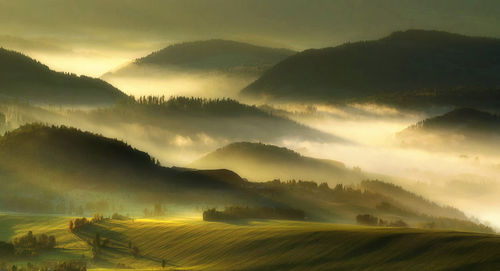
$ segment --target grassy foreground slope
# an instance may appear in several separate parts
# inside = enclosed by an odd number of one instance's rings
[[[200,223],[192,224],[151,222],[141,221],[133,223],[115,222],[101,225],[93,230],[112,230],[109,237],[116,238],[117,244],[126,244],[128,239],[139,246],[143,252],[143,258],[150,259],[152,263],[165,259],[174,268],[202,270],[356,270],[368,268],[372,270],[434,270],[484,268],[500,267],[500,238],[490,235],[453,232],[439,232],[410,229],[387,229],[340,225],[288,222],[258,222],[245,225],[235,225],[220,223]]]
[[[364,269],[381,270],[494,270],[500,267],[500,238],[495,235],[480,234],[460,232],[368,227],[301,222],[281,221],[257,221],[232,224],[186,220],[157,221],[147,220],[125,221],[109,220],[88,226],[77,232],[78,237],[66,231],[67,218],[48,217],[12,216],[0,216],[0,235],[2,239],[12,238],[29,229],[36,233],[50,232],[56,235],[60,259],[79,254],[88,249],[80,238],[86,241],[91,241],[97,232],[104,238],[110,238],[109,248],[101,249],[102,260],[92,264],[90,268],[114,268],[119,263],[129,267],[140,268],[159,268],[162,258],[166,261],[168,269],[183,270],[356,270]],[[140,257],[134,258],[127,249],[129,240],[140,249]],[[42,254],[38,260],[46,260],[49,254]]]
[[[43,252],[39,257],[23,259],[15,259],[8,264],[14,263],[23,264],[27,262],[38,263],[72,259],[90,258],[90,248],[86,242],[68,231],[68,223],[69,217],[56,216],[28,215],[8,215],[0,214],[0,241],[10,241],[13,239],[24,235],[30,231],[35,235],[42,234],[55,235],[57,244],[54,250]],[[5,259],[1,259],[0,262]]]

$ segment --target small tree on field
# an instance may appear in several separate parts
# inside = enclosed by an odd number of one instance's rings
[[[136,246],[135,245],[132,249],[131,253],[134,257],[138,257],[139,255],[139,248]]]

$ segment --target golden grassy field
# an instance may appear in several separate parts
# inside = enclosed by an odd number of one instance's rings
[[[138,269],[160,269],[162,260],[166,261],[168,270],[430,270],[500,270],[500,237],[495,235],[446,231],[435,231],[415,229],[382,228],[305,222],[281,221],[256,221],[231,224],[227,223],[207,222],[195,219],[159,221],[151,220],[122,221],[110,220],[88,226],[75,235],[66,231],[69,218],[59,217],[45,217],[0,215],[0,240],[8,240],[31,229],[35,233],[49,233],[57,235],[58,248],[52,252],[41,255],[37,261],[44,261],[58,257],[78,258],[82,256],[90,257],[90,246],[82,240],[92,240],[97,232],[102,238],[110,238],[110,246],[101,250],[102,261],[88,266],[92,268],[111,269],[117,268],[117,264]],[[139,257],[133,257],[128,247],[129,241],[139,248]]]

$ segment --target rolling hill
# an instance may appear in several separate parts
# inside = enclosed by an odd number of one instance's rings
[[[274,100],[297,101],[301,100],[320,101],[348,101],[392,93],[404,93],[414,91],[436,91],[460,89],[487,89],[500,87],[500,80],[497,75],[500,70],[500,40],[492,38],[472,37],[436,31],[410,30],[395,33],[378,40],[350,43],[330,48],[306,50],[282,61],[269,70],[258,79],[242,90],[241,95]],[[446,104],[447,101],[435,99],[434,103]]]
[[[458,108],[442,115],[426,119],[399,132],[397,136],[403,145],[444,150],[476,152],[492,154],[496,154],[496,151],[490,147],[500,144],[500,116],[491,113],[470,108]]]
[[[35,234],[46,233],[55,235],[57,242],[56,248],[27,259],[7,259],[7,263],[12,264],[25,265],[29,262],[39,265],[45,262],[68,260],[86,261],[91,269],[97,268],[103,270],[120,268],[149,269],[160,269],[162,260],[166,263],[164,270],[328,270],[334,269],[343,270],[423,270],[496,270],[500,266],[498,249],[500,240],[497,235],[450,231],[369,227],[320,223],[284,221],[250,221],[240,224],[209,222],[191,219],[174,219],[166,221],[150,220],[123,221],[112,219],[89,225],[74,234],[67,231],[67,217],[0,215],[0,240],[9,241],[30,231]],[[109,239],[109,245],[100,249],[99,260],[92,260],[91,245],[97,232],[102,239]],[[128,246],[129,241],[138,248],[139,256],[133,257]]]
[[[372,214],[389,221],[403,219],[410,225],[416,227],[431,227],[486,232],[492,232],[490,228],[471,221],[460,211],[451,207],[441,206],[407,193],[403,189],[390,187],[385,193],[367,188],[360,188],[338,185],[332,188],[325,184],[319,185],[315,182],[295,181],[286,182],[274,181],[260,183],[250,182],[227,170],[198,170],[160,166],[154,158],[122,142],[72,128],[34,124],[23,126],[0,137],[0,188],[3,192],[0,196],[0,211],[7,211],[66,214],[76,214],[77,206],[81,209],[80,213],[111,212],[111,206],[120,206],[125,211],[136,215],[142,213],[143,209],[159,202],[194,212],[201,206],[215,207],[228,206],[264,206],[304,210],[307,220],[354,223],[357,214]],[[378,188],[383,190],[384,186],[380,184]]]
[[[172,45],[141,58],[137,59],[132,63],[115,71],[109,73],[103,76],[105,78],[114,75],[123,75],[128,73],[132,75],[136,72],[134,69],[143,67],[162,68],[178,71],[213,72],[231,73],[247,75],[256,75],[261,73],[275,64],[296,52],[285,49],[278,49],[252,45],[250,44],[227,40],[212,39],[214,40],[187,42]]]
[[[313,180],[317,182],[326,182],[332,185],[339,183],[347,183],[358,182],[365,178],[360,172],[356,172],[345,167],[341,162],[330,160],[307,157],[289,149],[260,143],[240,142],[236,142],[220,148],[193,162],[190,166],[197,168],[215,169],[222,168],[227,168],[235,171],[243,176],[252,180],[257,180],[264,181],[274,179],[290,180],[294,179],[299,180]]]
[[[237,195],[252,202],[256,198],[242,189],[245,182],[236,174],[225,170],[203,171],[161,167],[157,161],[146,153],[133,148],[123,142],[72,128],[29,124],[8,132],[0,140],[0,174],[3,180],[2,185],[3,191],[11,191],[3,194],[0,201],[3,209],[18,211],[28,211],[34,207],[36,211],[53,211],[53,206],[59,201],[73,200],[87,202],[103,196],[109,198],[132,192],[128,197],[130,202],[149,203],[157,200],[189,203],[195,197],[199,203],[206,201],[215,204],[223,199],[228,200]],[[217,198],[212,194],[217,191]],[[80,192],[87,194],[81,197]],[[176,194],[182,190],[182,195]],[[38,202],[35,206],[32,202]]]
[[[127,96],[119,90],[111,85],[99,79],[58,72],[52,70],[37,61],[19,53],[0,48],[0,98],[5,98],[30,102],[31,103],[65,105],[97,105],[114,104],[117,100],[127,98]]]

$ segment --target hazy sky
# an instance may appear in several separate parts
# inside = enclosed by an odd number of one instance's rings
[[[285,47],[299,50],[314,47],[325,47],[351,41],[379,38],[393,31],[414,28],[443,30],[473,35],[500,37],[500,1],[496,0],[291,0],[89,0],[0,0],[0,46],[18,49],[38,57],[56,69],[98,75],[132,58],[138,57],[169,44],[180,41],[219,38],[231,39],[278,47]],[[47,57],[58,48],[67,55],[58,59]],[[12,42],[13,37],[23,42]]]

